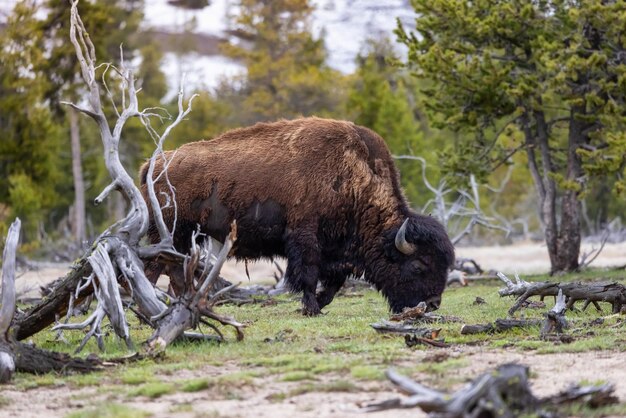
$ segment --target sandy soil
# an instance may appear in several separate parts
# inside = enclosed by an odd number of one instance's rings
[[[538,273],[544,273],[549,271],[550,265],[547,249],[545,244],[527,242],[508,246],[461,247],[456,250],[457,257],[461,257],[474,259],[483,269],[501,271],[507,273],[517,272],[521,274]],[[614,244],[606,244],[599,256],[592,262],[591,267],[613,267],[626,265],[626,242]],[[600,247],[599,244],[582,244],[581,255]]]
[[[62,417],[71,412],[103,403],[120,403],[151,413],[157,418],[178,417],[193,417],[200,413],[204,416],[278,418],[341,418],[358,414],[360,408],[367,404],[404,396],[396,391],[389,382],[368,382],[362,384],[363,391],[354,393],[334,392],[327,393],[311,392],[276,401],[271,398],[278,394],[286,393],[302,384],[276,381],[269,378],[255,378],[254,384],[232,389],[238,395],[238,399],[230,399],[212,389],[191,393],[175,393],[155,399],[144,397],[130,399],[123,395],[104,393],[97,387],[75,388],[64,386],[42,387],[25,391],[17,391],[8,386],[0,391],[1,396],[11,399],[11,403],[1,409],[2,416],[13,416],[26,418],[51,417]],[[626,370],[626,359],[623,354],[610,352],[597,352],[537,355],[533,353],[522,353],[490,348],[474,347],[456,347],[437,351],[446,353],[451,357],[462,356],[469,361],[453,373],[458,382],[453,389],[457,389],[472,378],[506,362],[515,362],[532,365],[531,385],[534,392],[543,396],[553,394],[565,389],[570,382],[603,380],[615,384],[617,396],[622,400],[626,399],[626,385],[621,384]],[[199,370],[178,372],[174,375],[160,376],[164,381],[213,376],[218,376],[238,371],[229,365],[223,367],[207,366]],[[419,418],[427,415],[416,409],[383,411],[366,415],[374,418]],[[436,388],[439,376],[415,374],[413,378]],[[433,351],[415,352],[415,362],[423,361]],[[180,405],[190,404],[192,409],[180,413]],[[602,370],[601,376],[596,370]]]
[[[362,405],[400,396],[389,382],[365,382],[363,392],[353,393],[334,392],[328,393],[311,392],[276,401],[271,396],[287,392],[303,383],[280,382],[269,378],[256,378],[253,385],[241,388],[241,399],[226,399],[213,389],[192,393],[176,393],[156,399],[142,398],[129,399],[123,395],[103,394],[97,387],[77,388],[65,386],[41,387],[25,391],[19,391],[10,386],[0,389],[0,396],[10,399],[10,403],[0,409],[0,416],[33,417],[62,417],[71,412],[102,402],[123,403],[138,409],[151,412],[155,417],[193,417],[198,415],[228,417],[268,417],[337,418],[355,415]],[[603,380],[616,384],[616,393],[622,401],[626,401],[626,386],[623,381],[626,370],[626,357],[623,353],[606,351],[569,354],[549,354],[544,355],[499,349],[463,346],[445,349],[449,357],[462,356],[470,361],[454,373],[461,380],[468,380],[504,362],[518,362],[532,366],[532,387],[536,392],[545,395],[557,392],[571,382]],[[508,247],[459,248],[457,256],[473,258],[484,268],[524,274],[545,272],[550,268],[545,246],[537,244],[520,244]],[[37,295],[39,286],[65,274],[67,269],[66,265],[48,265],[41,269],[22,274],[17,282],[18,291]],[[626,243],[608,245],[594,263],[595,266],[617,266],[626,264]],[[226,367],[207,366],[200,370],[178,372],[170,376],[162,376],[163,380],[176,380],[228,374],[239,370],[233,365]],[[248,266],[252,282],[271,281],[276,269],[271,263],[255,263]],[[244,263],[229,262],[222,271],[223,276],[235,282],[248,283]],[[419,410],[393,410],[369,414],[373,418],[426,417]],[[437,379],[431,375],[414,375],[416,379],[436,387]],[[420,362],[432,352],[414,352],[414,362]],[[192,404],[193,410],[181,412],[181,405]]]

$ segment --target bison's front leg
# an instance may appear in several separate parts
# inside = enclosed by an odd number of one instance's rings
[[[323,290],[318,293],[316,298],[320,309],[323,308],[332,302],[336,294],[341,288],[345,282],[347,277],[351,272],[351,270],[344,271],[341,269],[336,270],[332,268],[333,265],[322,261],[321,282],[323,286]],[[323,268],[327,265],[332,267],[331,268]]]
[[[291,233],[287,241],[286,252],[288,263],[286,271],[286,281],[289,289],[294,292],[302,292],[303,314],[307,316],[315,316],[320,314],[321,310],[316,297],[316,291],[319,274],[320,255],[317,243],[317,238],[313,232],[304,230]]]

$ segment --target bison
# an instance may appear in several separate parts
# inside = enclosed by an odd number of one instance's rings
[[[286,283],[290,291],[302,293],[303,314],[318,315],[323,307],[329,304],[350,275],[362,276],[383,294],[394,313],[424,301],[432,309],[437,309],[446,283],[447,273],[454,261],[454,249],[442,225],[432,217],[419,214],[410,209],[400,187],[399,176],[384,140],[370,129],[345,121],[316,118],[302,118],[254,125],[229,131],[211,140],[188,143],[173,151],[167,152],[167,177],[176,191],[177,212],[171,206],[162,210],[169,227],[176,218],[174,245],[178,251],[187,252],[191,245],[192,233],[197,229],[223,242],[234,219],[237,223],[237,239],[231,253],[237,260],[256,260],[264,258],[283,257],[287,258]],[[170,191],[162,175],[155,185],[157,195]],[[162,270],[162,266],[147,267],[147,276],[154,282]],[[147,233],[151,242],[158,242],[159,236],[152,219]],[[143,194],[145,198],[148,165],[144,164],[140,174]],[[163,170],[163,160],[158,159],[155,168],[155,177]],[[180,277],[170,272],[172,286]],[[316,295],[318,282],[323,286]]]

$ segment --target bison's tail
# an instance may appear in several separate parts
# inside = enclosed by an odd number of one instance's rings
[[[141,166],[140,171],[140,185],[145,185],[147,180],[147,176],[149,168],[149,161],[147,161]]]

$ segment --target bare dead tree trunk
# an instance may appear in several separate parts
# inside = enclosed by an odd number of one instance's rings
[[[81,248],[86,239],[86,221],[85,198],[85,188],[82,167],[80,138],[78,113],[75,109],[70,108],[68,113],[69,115],[70,131],[73,179],[75,196],[74,203],[74,218],[72,224],[72,230],[74,238]]]
[[[2,280],[2,304],[0,308],[0,383],[6,383],[11,379],[15,369],[15,360],[13,351],[9,344],[9,330],[16,306],[15,276],[16,258],[16,250],[19,239],[21,222],[18,217],[13,223],[9,229],[3,253]]]
[[[97,359],[87,359],[73,358],[63,353],[57,353],[39,349],[31,345],[24,344],[14,341],[11,325],[15,312],[16,304],[15,279],[16,253],[21,223],[18,218],[10,226],[3,255],[2,282],[2,304],[0,308],[0,383],[5,383],[10,381],[14,372],[19,371],[34,373],[43,373],[54,371],[65,373],[74,372],[88,372],[101,369],[102,363]]]
[[[72,109],[90,116],[98,125],[104,150],[105,164],[112,181],[94,201],[99,205],[114,191],[119,191],[128,208],[125,216],[100,235],[90,250],[76,263],[73,271],[57,284],[49,296],[16,321],[18,338],[25,338],[49,325],[58,316],[72,310],[73,305],[89,295],[94,294],[98,306],[84,322],[57,324],[54,329],[90,329],[76,351],[81,350],[89,339],[94,337],[102,348],[101,322],[107,316],[116,335],[133,347],[119,291],[119,281],[130,291],[138,313],[157,330],[145,347],[149,354],[160,351],[189,328],[195,328],[200,321],[220,333],[210,320],[235,327],[238,339],[243,338],[242,325],[231,318],[217,314],[212,308],[221,295],[231,289],[226,288],[208,295],[213,290],[221,265],[226,258],[236,237],[235,225],[215,262],[213,252],[215,248],[196,252],[189,256],[177,252],[173,246],[172,232],[165,224],[153,185],[167,170],[154,177],[154,166],[157,159],[162,159],[166,168],[168,163],[163,150],[163,143],[172,130],[190,113],[194,94],[184,106],[184,92],[181,86],[178,98],[178,114],[161,135],[150,125],[150,118],[173,118],[164,109],[150,108],[140,111],[133,73],[124,67],[123,56],[120,69],[112,65],[97,66],[95,50],[78,12],[78,0],[71,0],[70,39],[75,49],[82,77],[87,86],[87,100],[84,106],[66,102]],[[130,117],[138,117],[157,146],[149,162],[147,181],[147,198],[151,203],[150,208],[121,161],[119,151],[123,128]],[[142,260],[153,261],[158,258],[180,266],[184,264],[186,275],[186,291],[181,299],[174,299],[171,308],[164,301],[166,296],[146,278]],[[100,103],[102,95],[96,76],[96,69],[104,67],[101,83],[118,117],[112,129]],[[161,243],[142,247],[139,243],[147,231],[150,211],[161,238]],[[106,73],[115,72],[120,81],[122,94],[121,109],[116,106],[113,94],[106,84]],[[171,186],[165,202],[176,210],[175,190]],[[192,247],[196,248],[197,236],[193,237]]]

